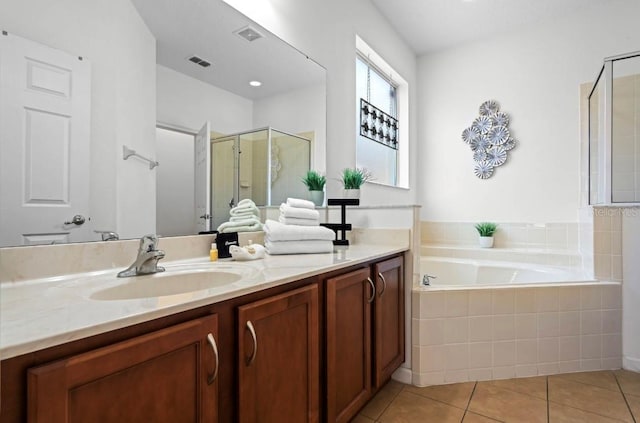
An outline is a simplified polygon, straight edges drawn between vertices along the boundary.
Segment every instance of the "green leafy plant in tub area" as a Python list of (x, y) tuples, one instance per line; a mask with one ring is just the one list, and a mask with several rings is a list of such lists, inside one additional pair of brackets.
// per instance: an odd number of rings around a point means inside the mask
[(326, 177), (322, 175), (318, 172), (314, 170), (309, 170), (306, 174), (302, 179), (302, 181), (307, 187), (309, 191), (323, 191), (324, 187), (326, 183)]
[(344, 189), (359, 189), (366, 182), (372, 180), (372, 176), (370, 172), (363, 168), (345, 168), (342, 173), (342, 176), (340, 180), (342, 182)]
[(483, 222), (476, 224), (475, 227), (481, 237), (492, 237), (497, 229), (498, 224), (491, 222)]

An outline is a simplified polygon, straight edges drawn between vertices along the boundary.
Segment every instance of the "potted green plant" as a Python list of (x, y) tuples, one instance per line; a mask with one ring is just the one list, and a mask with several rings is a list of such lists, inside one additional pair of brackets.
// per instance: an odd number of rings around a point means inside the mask
[(302, 182), (305, 184), (309, 191), (309, 197), (312, 202), (317, 206), (322, 206), (324, 202), (324, 189), (326, 182), (326, 178), (318, 172), (314, 170), (309, 170), (303, 178), (302, 177)]
[(342, 173), (342, 176), (340, 180), (343, 185), (344, 190), (343, 193), (344, 198), (360, 198), (360, 188), (366, 181), (372, 180), (372, 176), (370, 172), (363, 168), (345, 168)]
[(489, 248), (493, 247), (494, 238), (492, 237), (497, 229), (498, 224), (491, 222), (482, 222), (475, 225), (475, 229), (478, 231), (480, 237), (479, 238), (480, 247), (485, 248)]

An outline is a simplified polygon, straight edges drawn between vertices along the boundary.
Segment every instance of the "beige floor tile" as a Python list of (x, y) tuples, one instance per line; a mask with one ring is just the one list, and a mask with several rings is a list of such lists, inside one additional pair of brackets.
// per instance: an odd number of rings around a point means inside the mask
[(403, 390), (419, 395), (446, 403), (455, 406), (459, 408), (466, 409), (472, 392), (476, 382), (467, 382), (465, 383), (461, 383), (423, 387), (406, 386)]
[(499, 388), (505, 389), (529, 395), (545, 400), (547, 399), (547, 377), (530, 377), (528, 378), (522, 378), (498, 380), (481, 383), (487, 383)]
[(350, 421), (350, 423), (375, 423), (375, 420), (373, 420), (367, 417), (363, 416), (359, 414), (355, 418)]
[(596, 386), (571, 381), (557, 377), (549, 377), (548, 382), (548, 387), (549, 401), (565, 405), (597, 414), (606, 414), (606, 416), (627, 422), (632, 423), (633, 421), (625, 402), (620, 392), (616, 392)]
[(457, 423), (461, 422), (464, 412), (464, 410), (409, 392), (403, 391), (396, 397), (388, 408), (384, 412), (378, 421), (384, 423), (423, 423), (427, 422), (450, 423)]
[(640, 396), (633, 395), (629, 394), (625, 394), (627, 402), (632, 412), (632, 413), (636, 420), (636, 422), (640, 422)]
[(403, 388), (404, 385), (391, 379), (367, 404), (361, 411), (360, 414), (374, 420), (378, 419), (379, 417)]
[(594, 372), (590, 372), (570, 373), (552, 376), (553, 378), (557, 377), (572, 381), (596, 386), (618, 392), (620, 389), (612, 371), (596, 371)]
[(640, 373), (633, 372), (625, 370), (618, 370), (614, 372), (623, 392), (626, 393), (638, 396), (640, 396)]
[(550, 402), (549, 405), (549, 423), (615, 423), (620, 421), (613, 419), (563, 405)]
[(469, 410), (485, 416), (506, 422), (513, 422), (542, 423), (547, 421), (547, 406), (546, 401), (534, 397), (509, 390), (503, 389), (487, 384), (478, 383), (469, 406)]
[(467, 411), (462, 422), (465, 423), (494, 423), (499, 422), (501, 421), (493, 419), (471, 412)]

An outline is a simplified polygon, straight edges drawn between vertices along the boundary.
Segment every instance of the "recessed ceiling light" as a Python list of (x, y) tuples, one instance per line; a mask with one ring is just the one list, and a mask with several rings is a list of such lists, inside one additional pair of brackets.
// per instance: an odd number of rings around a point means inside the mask
[(249, 85), (253, 87), (258, 87), (262, 85), (263, 84), (259, 81), (255, 80), (249, 82)]

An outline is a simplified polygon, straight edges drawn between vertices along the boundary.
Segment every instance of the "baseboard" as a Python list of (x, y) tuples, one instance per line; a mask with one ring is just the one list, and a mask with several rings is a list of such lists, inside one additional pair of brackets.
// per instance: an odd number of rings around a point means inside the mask
[(412, 382), (412, 373), (411, 369), (403, 367), (399, 367), (392, 375), (392, 379), (405, 384), (411, 384)]
[(636, 372), (640, 372), (640, 359), (636, 358), (627, 357), (623, 357), (622, 364), (622, 365), (624, 369)]

